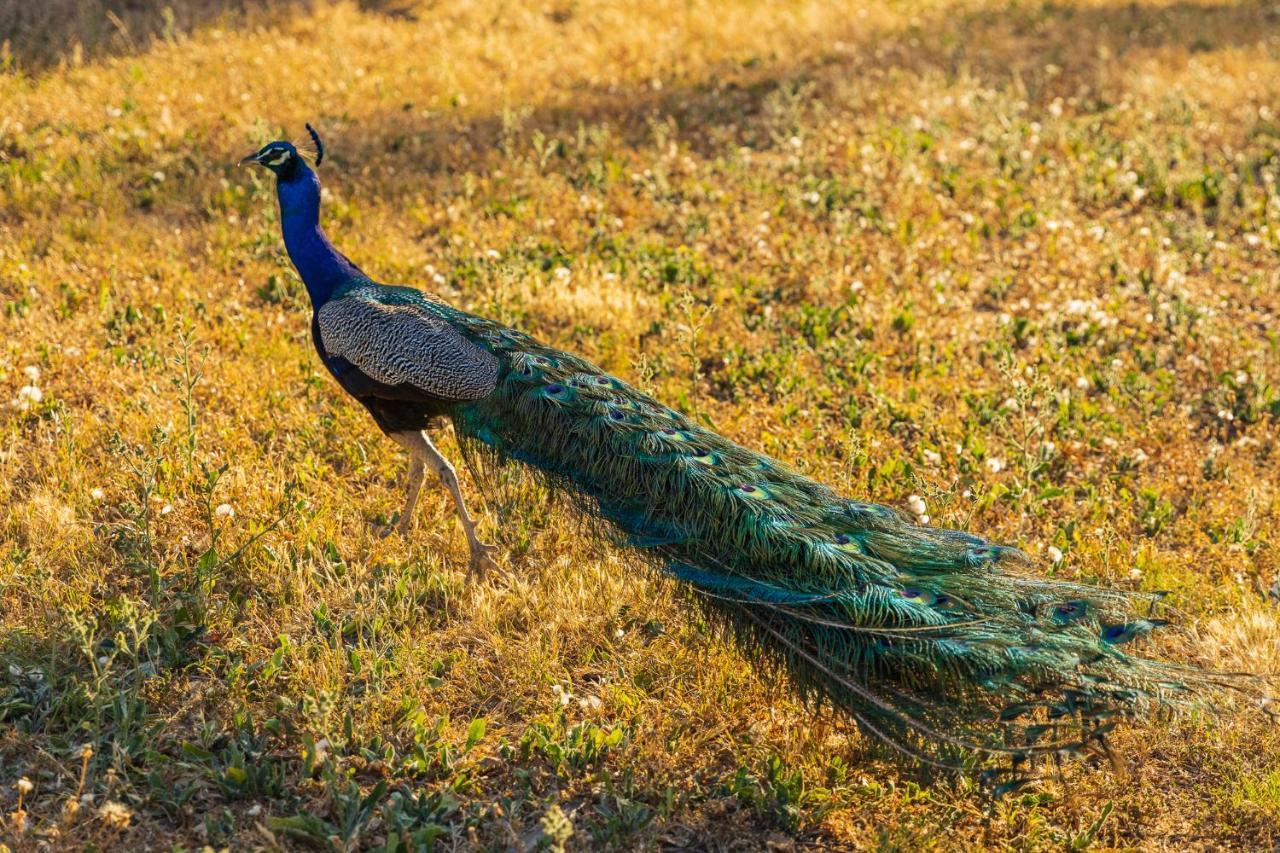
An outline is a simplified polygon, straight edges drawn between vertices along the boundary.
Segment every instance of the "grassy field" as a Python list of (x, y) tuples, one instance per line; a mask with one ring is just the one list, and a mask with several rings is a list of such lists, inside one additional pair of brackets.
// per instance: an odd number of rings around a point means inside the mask
[(931, 780), (897, 763), (827, 711), (809, 712), (709, 632), (672, 587), (588, 536), (534, 485), (505, 480), (488, 500), (482, 532), (502, 546), (502, 572), (479, 584), (465, 577), (465, 546), (444, 491), (430, 491), (410, 542), (376, 535), (402, 499), (403, 456), (322, 371), (310, 344), (307, 299), (281, 248), (273, 189), (265, 174), (233, 167), (239, 156), (312, 120), (325, 135), (326, 228), (375, 278), (417, 285), (587, 356), (730, 435), (849, 492), (900, 507), (919, 494), (933, 520), (1025, 547), (1041, 572), (1129, 589), (1168, 589), (1184, 630), (1159, 641), (1159, 651), (1215, 667), (1275, 672), (1280, 638), (1272, 586), (1280, 572), (1280, 190), (1280, 15), (1266, 3), (704, 0), (406, 3), (179, 8), (178, 17), (133, 13), (134, 37), (78, 47), (10, 44), (0, 94), (0, 835), (12, 849), (222, 847), (615, 849), (1274, 848), (1280, 841), (1280, 736), (1257, 709), (1152, 721), (1115, 737), (1129, 772), (1081, 766), (995, 802), (967, 781)]

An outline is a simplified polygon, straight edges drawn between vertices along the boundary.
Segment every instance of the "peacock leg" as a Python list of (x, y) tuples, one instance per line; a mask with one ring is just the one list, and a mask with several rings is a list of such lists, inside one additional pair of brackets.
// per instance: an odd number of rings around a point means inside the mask
[[(492, 556), (497, 550), (496, 546), (481, 542), (475, 531), (476, 523), (469, 512), (461, 492), (456, 471), (452, 465), (434, 446), (425, 432), (405, 432), (392, 437), (409, 449), (419, 464), (431, 469), (450, 492), (454, 500), (459, 519), (467, 537), (470, 555), (470, 572), (481, 573), (495, 566)], [(411, 502), (416, 499), (416, 493), (411, 492)], [(421, 486), (421, 476), (417, 483)]]
[(381, 533), (384, 537), (394, 532), (407, 537), (412, 529), (416, 504), (425, 480), (426, 459), (420, 448), (421, 441), (420, 437), (421, 433), (406, 432), (392, 434), (390, 437), (410, 452), (410, 465), (406, 501), (397, 523), (393, 526), (389, 526)]

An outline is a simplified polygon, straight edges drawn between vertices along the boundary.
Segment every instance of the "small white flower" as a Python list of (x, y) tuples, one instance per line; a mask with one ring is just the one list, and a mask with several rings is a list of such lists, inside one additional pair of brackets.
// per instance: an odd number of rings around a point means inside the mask
[(100, 488), (95, 488), (90, 491), (90, 497), (96, 501), (102, 501), (105, 497), (105, 491)]
[(625, 636), (625, 630), (620, 627), (615, 630), (614, 634), (615, 638), (620, 639)]
[(30, 793), (34, 789), (34, 785), (27, 777), (23, 776), (17, 782), (15, 787), (16, 787), (20, 794), (25, 795)]
[(1018, 401), (1014, 398), (1010, 397), (1005, 399), (1000, 407), (1007, 411), (1018, 411), (1020, 407)]
[(485, 253), (486, 257), (490, 260), (495, 261), (501, 258), (500, 254), (497, 250), (493, 249), (488, 249)]
[(564, 281), (570, 277), (570, 271), (567, 267), (561, 266), (555, 269), (554, 274), (557, 279)]
[(160, 511), (160, 515), (166, 515), (171, 513), (174, 509), (171, 503), (166, 503), (162, 507)]
[(439, 286), (443, 286), (447, 280), (445, 276), (439, 273), (437, 273), (432, 276), (433, 283)]
[(222, 503), (217, 506), (214, 511), (215, 516), (223, 518), (229, 518), (235, 515), (234, 509), (229, 503)]
[(1005, 465), (1004, 461), (995, 457), (990, 457), (985, 461), (986, 468), (992, 473), (998, 473), (1004, 469)]
[(1237, 384), (1243, 385), (1248, 383), (1250, 378), (1248, 373), (1244, 371), (1238, 371), (1235, 375), (1235, 380)]
[(1062, 551), (1055, 546), (1049, 546), (1047, 550), (1047, 554), (1052, 563), (1056, 564), (1061, 562), (1064, 556)]
[(152, 173), (152, 179), (157, 182), (162, 182), (167, 178), (164, 172), (158, 170)]
[(26, 411), (32, 405), (41, 402), (43, 398), (43, 394), (40, 388), (34, 385), (24, 385), (18, 390), (17, 399), (17, 405), (21, 410)]
[(927, 508), (924, 500), (918, 495), (912, 494), (907, 499), (907, 506), (914, 516), (922, 516), (926, 514)]
[(1134, 581), (1140, 580), (1143, 574), (1141, 570), (1135, 567), (1131, 569), (1128, 575), (1129, 580)]
[(941, 454), (936, 451), (927, 449), (922, 452), (923, 457), (927, 464), (934, 466), (940, 465), (942, 460)]
[(811, 205), (817, 205), (821, 200), (821, 195), (816, 191), (812, 191), (804, 195), (804, 200)]
[(613, 272), (607, 272), (602, 274), (602, 280), (605, 282), (614, 282), (618, 280), (618, 275)]
[(1147, 462), (1149, 458), (1146, 452), (1143, 449), (1139, 448), (1134, 451), (1132, 458), (1134, 464), (1140, 466)]
[(794, 149), (799, 149), (803, 146), (803, 142), (800, 137), (794, 136), (789, 139), (789, 145)]
[(26, 365), (22, 371), (23, 373), (32, 384), (38, 381), (40, 377), (40, 369), (35, 365)]
[(98, 815), (109, 825), (115, 828), (123, 828), (128, 826), (133, 813), (124, 805), (116, 801), (106, 801), (98, 810)]
[(75, 346), (70, 346), (65, 348), (64, 353), (68, 358), (76, 358), (83, 354), (82, 353), (81, 349)]

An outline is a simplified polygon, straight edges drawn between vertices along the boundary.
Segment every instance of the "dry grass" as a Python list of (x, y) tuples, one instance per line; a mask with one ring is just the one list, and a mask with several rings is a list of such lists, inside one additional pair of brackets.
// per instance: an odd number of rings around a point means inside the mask
[(496, 2), (427, 4), (394, 16), (340, 4), (282, 14), (270, 28), (179, 31), (139, 53), (0, 79), (0, 391), (0, 799), (10, 846), (375, 846), (403, 836), (449, 848), (553, 845), (568, 820), (572, 847), (827, 845), (881, 848), (1274, 847), (1280, 839), (1280, 739), (1256, 713), (1151, 722), (1117, 737), (1131, 774), (1077, 767), (1027, 793), (991, 803), (969, 783), (926, 782), (824, 715), (811, 716), (707, 633), (668, 587), (589, 539), (531, 487), (509, 482), (490, 503), (486, 530), (503, 546), (506, 575), (482, 586), (466, 582), (463, 544), (442, 494), (430, 494), (412, 542), (377, 539), (374, 525), (398, 506), (402, 459), (320, 370), (309, 342), (305, 297), (281, 250), (271, 185), (231, 164), (251, 148), (310, 119), (326, 132), (327, 228), (346, 251), (382, 280), (418, 284), (591, 357), (736, 437), (853, 493), (897, 505), (920, 493), (936, 522), (973, 528), (1042, 556), (1044, 571), (1116, 586), (1171, 590), (1190, 632), (1167, 642), (1177, 654), (1214, 666), (1274, 670), (1280, 631), (1267, 591), (1276, 579), (1280, 416), (1280, 195), (1280, 21), (1263, 5), (932, 2), (569, 2), (535, 5)]

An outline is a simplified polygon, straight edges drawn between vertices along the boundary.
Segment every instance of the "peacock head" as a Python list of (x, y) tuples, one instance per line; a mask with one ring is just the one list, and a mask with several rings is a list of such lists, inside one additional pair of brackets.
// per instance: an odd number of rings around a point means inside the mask
[[(293, 143), (281, 140), (268, 143), (256, 152), (247, 156), (240, 161), (240, 165), (259, 165), (273, 172), (279, 181), (290, 181), (300, 173), (306, 171), (303, 156)], [(311, 136), (316, 148), (315, 165), (320, 166), (324, 153), (323, 145), (318, 134), (311, 125), (307, 123), (306, 128)]]

